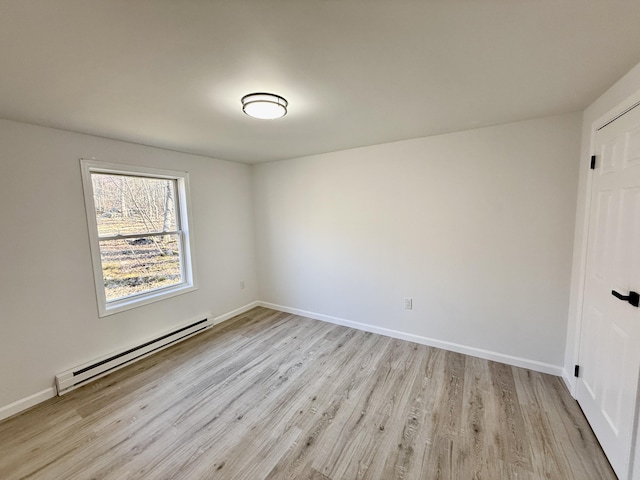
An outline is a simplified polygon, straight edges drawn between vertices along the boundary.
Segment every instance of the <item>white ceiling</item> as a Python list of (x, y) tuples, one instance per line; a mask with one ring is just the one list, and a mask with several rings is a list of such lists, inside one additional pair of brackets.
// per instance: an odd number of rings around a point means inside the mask
[[(640, 61), (640, 1), (634, 0), (33, 0), (0, 0), (0, 117), (249, 163), (282, 159), (581, 110)], [(283, 95), (290, 103), (289, 115), (276, 121), (257, 121), (241, 113), (240, 97), (259, 90)]]

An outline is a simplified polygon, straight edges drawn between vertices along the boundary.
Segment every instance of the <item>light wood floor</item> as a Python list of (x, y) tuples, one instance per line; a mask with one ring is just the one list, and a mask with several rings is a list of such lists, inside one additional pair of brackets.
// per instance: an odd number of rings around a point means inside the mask
[(349, 480), (434, 479), (555, 479), (616, 479), (583, 416), (560, 378), (261, 308), (256, 309), (73, 392), (0, 423), (0, 479), (118, 479)]

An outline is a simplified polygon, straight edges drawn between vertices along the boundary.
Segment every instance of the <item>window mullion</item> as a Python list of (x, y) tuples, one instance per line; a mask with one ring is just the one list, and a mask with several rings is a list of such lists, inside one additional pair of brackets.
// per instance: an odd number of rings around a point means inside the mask
[(181, 230), (177, 230), (175, 231), (159, 232), (134, 234), (130, 234), (110, 236), (104, 236), (98, 237), (98, 241), (118, 240), (135, 238), (150, 237), (160, 236), (182, 234)]

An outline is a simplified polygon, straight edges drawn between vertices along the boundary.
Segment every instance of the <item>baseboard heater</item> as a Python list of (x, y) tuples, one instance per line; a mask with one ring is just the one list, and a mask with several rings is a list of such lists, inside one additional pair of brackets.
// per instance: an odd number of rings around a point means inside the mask
[(176, 343), (193, 336), (214, 325), (208, 318), (206, 318), (181, 327), (135, 346), (123, 349), (56, 375), (55, 380), (58, 395), (62, 395), (72, 390), (99, 378)]

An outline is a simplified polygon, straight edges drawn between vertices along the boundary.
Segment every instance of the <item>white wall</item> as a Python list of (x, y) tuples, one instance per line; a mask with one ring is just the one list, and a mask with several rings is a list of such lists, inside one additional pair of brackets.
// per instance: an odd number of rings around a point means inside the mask
[[(580, 114), (572, 114), (259, 165), (254, 168), (254, 189), (260, 298), (267, 302), (445, 342), (533, 362), (559, 374), (563, 363), (571, 265), (580, 132)], [(403, 297), (413, 297), (413, 310), (403, 310)]]
[[(0, 408), (52, 387), (54, 374), (186, 322), (211, 314), (221, 315), (254, 301), (257, 297), (250, 166), (57, 130), (0, 120), (0, 334)], [(188, 171), (190, 178), (198, 290), (153, 304), (103, 318), (98, 318), (79, 162), (80, 156), (105, 161)], [(246, 290), (239, 289), (240, 280), (246, 281)]]

